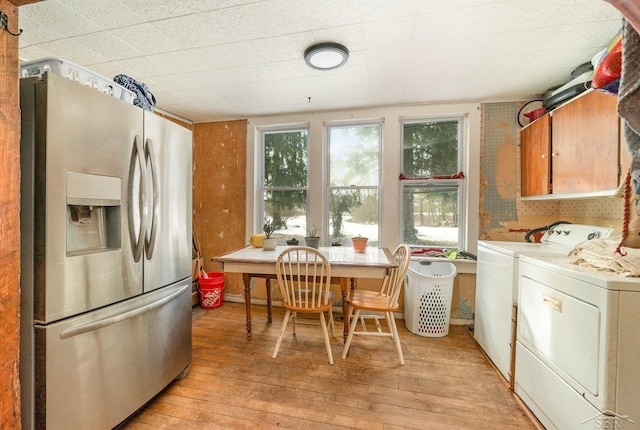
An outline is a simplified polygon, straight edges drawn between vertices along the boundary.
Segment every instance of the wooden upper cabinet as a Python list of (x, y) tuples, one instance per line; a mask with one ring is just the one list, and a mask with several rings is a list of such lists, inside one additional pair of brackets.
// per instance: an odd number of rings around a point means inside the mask
[(619, 177), (620, 122), (617, 113), (617, 97), (598, 91), (591, 91), (553, 111), (552, 136), (552, 174), (553, 194), (563, 194), (597, 192), (617, 189)]
[(617, 113), (617, 97), (598, 91), (587, 91), (573, 100), (554, 110), (521, 130), (521, 197), (568, 198), (613, 195), (626, 173), (629, 156), (622, 151), (627, 147), (621, 135), (620, 119)]
[(521, 194), (523, 197), (549, 194), (551, 192), (550, 181), (550, 170), (551, 166), (550, 162), (551, 142), (551, 119), (548, 113), (537, 120), (522, 130), (521, 135)]

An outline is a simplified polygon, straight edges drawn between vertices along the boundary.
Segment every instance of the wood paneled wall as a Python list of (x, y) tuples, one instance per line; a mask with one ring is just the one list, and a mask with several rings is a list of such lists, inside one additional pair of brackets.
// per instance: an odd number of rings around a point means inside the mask
[[(0, 36), (0, 158), (2, 173), (0, 177), (0, 340), (0, 407), (0, 429), (20, 428), (19, 348), (19, 290), (20, 268), (20, 176), (19, 153), (20, 127), (19, 118), (18, 39), (2, 29)], [(18, 33), (18, 8), (6, 0), (0, 0), (0, 10), (9, 16), (9, 30)]]
[[(246, 220), (246, 152), (247, 120), (193, 124), (193, 209), (195, 226), (203, 253), (205, 270), (210, 271), (219, 271), (219, 265), (211, 262), (211, 258), (246, 246), (245, 224)], [(225, 280), (225, 291), (232, 294), (242, 294), (243, 288), (241, 276), (228, 275)]]

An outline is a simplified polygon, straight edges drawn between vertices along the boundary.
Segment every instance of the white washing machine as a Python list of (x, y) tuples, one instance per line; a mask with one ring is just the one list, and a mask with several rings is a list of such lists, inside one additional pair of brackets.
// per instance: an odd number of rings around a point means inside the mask
[(547, 429), (640, 429), (640, 373), (638, 369), (640, 357), (640, 278), (627, 277), (610, 272), (569, 264), (566, 257), (532, 257), (524, 255), (519, 258), (520, 282), (516, 350), (515, 391)]
[(612, 228), (562, 223), (550, 226), (539, 243), (494, 241), (478, 241), (474, 335), (475, 339), (513, 388), (514, 348), (516, 316), (515, 312), (518, 295), (518, 262), (520, 255), (565, 256), (576, 244), (589, 239), (610, 236)]

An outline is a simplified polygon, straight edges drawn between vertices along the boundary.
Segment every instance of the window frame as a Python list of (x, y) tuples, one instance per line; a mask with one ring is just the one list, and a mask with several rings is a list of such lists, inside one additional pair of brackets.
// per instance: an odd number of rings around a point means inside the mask
[[(354, 190), (358, 189), (367, 190), (377, 190), (378, 194), (377, 216), (378, 220), (377, 225), (377, 233), (378, 239), (375, 243), (379, 243), (382, 236), (382, 203), (383, 199), (382, 188), (382, 178), (383, 162), (382, 153), (384, 138), (384, 120), (379, 118), (351, 121), (332, 121), (323, 123), (323, 133), (325, 137), (325, 141), (323, 146), (325, 167), (326, 165), (323, 187), (323, 196), (325, 203), (323, 206), (323, 230), (322, 239), (324, 243), (329, 243), (331, 238), (330, 225), (330, 198), (332, 190)], [(331, 185), (331, 155), (330, 128), (366, 127), (367, 126), (379, 126), (378, 152), (377, 161), (378, 166), (377, 185)]]
[[(273, 191), (302, 190), (306, 191), (306, 198), (305, 207), (309, 207), (309, 193), (310, 189), (309, 178), (309, 124), (294, 124), (290, 125), (278, 125), (256, 128), (258, 144), (256, 150), (256, 196), (255, 200), (256, 202), (254, 218), (254, 230), (262, 234), (262, 227), (265, 221), (265, 201), (264, 196), (267, 189), (265, 185), (265, 136), (271, 134), (306, 131), (307, 135), (307, 183), (306, 187), (270, 187), (269, 190)], [(309, 226), (309, 215), (305, 212), (305, 226)]]
[[(467, 232), (469, 219), (466, 202), (468, 198), (467, 181), (466, 177), (458, 179), (451, 178), (443, 179), (411, 177), (399, 180), (399, 214), (398, 219), (399, 223), (398, 238), (400, 242), (404, 243), (404, 233), (405, 229), (403, 207), (404, 192), (406, 188), (413, 188), (417, 186), (442, 188), (454, 186), (458, 189), (458, 235), (456, 248), (464, 249), (468, 248)], [(457, 172), (464, 172), (466, 164), (467, 143), (468, 118), (464, 115), (456, 115), (444, 116), (438, 115), (420, 117), (400, 118), (399, 156), (400, 170), (404, 176), (404, 136), (405, 124), (417, 124), (429, 122), (449, 122), (454, 121), (458, 122), (457, 144)], [(429, 247), (433, 245), (408, 244), (415, 247)], [(447, 245), (442, 248), (451, 248)]]
[(324, 152), (324, 125), (328, 123), (356, 121), (365, 121), (377, 118), (384, 121), (382, 144), (382, 173), (381, 192), (384, 196), (380, 226), (381, 233), (379, 246), (392, 250), (400, 243), (400, 191), (399, 176), (401, 172), (399, 141), (401, 134), (400, 119), (464, 116), (465, 120), (464, 138), (467, 144), (464, 156), (465, 193), (464, 200), (466, 215), (465, 238), (464, 251), (477, 253), (477, 241), (479, 237), (480, 183), (480, 149), (483, 130), (481, 126), (482, 106), (479, 102), (466, 102), (442, 104), (424, 104), (328, 111), (305, 111), (302, 105), (298, 113), (251, 117), (246, 120), (247, 127), (246, 150), (246, 208), (245, 235), (247, 244), (252, 234), (262, 232), (262, 227), (256, 219), (257, 212), (256, 208), (257, 200), (261, 198), (257, 193), (257, 184), (260, 179), (258, 173), (260, 144), (259, 129), (266, 128), (309, 126), (309, 186), (307, 216), (309, 220), (319, 226), (323, 226), (323, 215), (326, 202), (323, 184), (326, 170), (326, 161), (323, 156)]

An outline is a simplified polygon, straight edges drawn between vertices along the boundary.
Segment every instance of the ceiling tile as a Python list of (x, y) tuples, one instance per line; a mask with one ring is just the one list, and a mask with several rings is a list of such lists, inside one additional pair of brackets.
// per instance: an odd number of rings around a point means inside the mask
[(196, 52), (190, 51), (175, 51), (171, 52), (161, 53), (147, 56), (158, 66), (155, 70), (149, 70), (145, 76), (153, 78), (154, 77), (163, 76), (182, 73), (185, 68), (190, 71), (197, 72), (209, 70), (209, 68), (201, 61)]
[(124, 27), (144, 22), (147, 16), (137, 14), (128, 7), (128, 1), (119, 0), (99, 1), (75, 0), (58, 0), (63, 4), (94, 24), (102, 29), (112, 29)]
[(147, 77), (152, 75), (157, 70), (162, 68), (162, 65), (158, 63), (148, 56), (139, 56), (141, 57), (130, 58), (118, 60), (116, 63), (124, 68), (124, 69), (129, 70), (129, 75), (139, 80), (145, 80)]
[(185, 49), (175, 41), (173, 37), (158, 29), (160, 26), (154, 23), (142, 23), (135, 25), (113, 29), (108, 32), (121, 40), (126, 42), (137, 49), (143, 55), (148, 55)]
[[(604, 0), (322, 0), (105, 0), (49, 0), (20, 7), (20, 57), (27, 60), (52, 55), (83, 65), (109, 77), (121, 72), (144, 82), (156, 93), (159, 107), (194, 121), (207, 121), (282, 113), (439, 102), (526, 100), (567, 81), (570, 71), (607, 45), (620, 26), (621, 15)], [(344, 67), (329, 71), (318, 71), (305, 66), (303, 53), (311, 44), (328, 41), (343, 43), (350, 51), (350, 58)]]
[[(100, 31), (100, 27), (68, 7), (59, 0), (49, 0), (26, 5), (20, 7), (20, 15), (26, 14), (29, 20), (24, 23), (35, 22), (42, 28), (48, 29), (50, 35), (42, 34), (40, 42), (56, 40), (62, 37), (70, 37)], [(22, 27), (28, 32), (30, 27)]]

